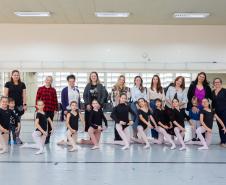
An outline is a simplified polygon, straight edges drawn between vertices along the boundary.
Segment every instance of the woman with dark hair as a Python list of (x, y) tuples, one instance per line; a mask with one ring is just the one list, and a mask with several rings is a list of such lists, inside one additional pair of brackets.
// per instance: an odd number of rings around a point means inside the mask
[[(156, 99), (160, 99), (162, 101), (163, 107), (165, 103), (165, 94), (162, 86), (161, 85), (160, 77), (158, 75), (154, 75), (151, 82), (151, 87), (149, 88), (148, 97), (149, 95), (150, 106), (153, 112), (156, 108), (156, 107), (155, 103)], [(158, 137), (158, 132), (156, 130), (152, 129), (151, 130), (151, 134), (153, 138), (157, 139)]]
[[(21, 81), (20, 76), (20, 72), (17, 70), (13, 70), (11, 73), (11, 80), (5, 83), (4, 94), (4, 96), (6, 96), (13, 99), (15, 102), (15, 107), (21, 116), (22, 116), (27, 109), (26, 98), (26, 88), (25, 83)], [(17, 144), (22, 144), (22, 142), (19, 137), (20, 133), (20, 131), (18, 131), (17, 134)]]
[(172, 86), (169, 87), (166, 94), (166, 108), (168, 109), (172, 108), (172, 100), (176, 98), (177, 99), (179, 100), (179, 105), (180, 109), (186, 108), (187, 99), (187, 95), (185, 89), (185, 80), (183, 76), (177, 76)]
[[(215, 110), (215, 112), (218, 116), (223, 122), (226, 127), (226, 89), (222, 87), (222, 79), (220, 78), (215, 78), (213, 82), (214, 87), (213, 94), (213, 100), (212, 105)], [(219, 122), (217, 121), (218, 126), (219, 128), (220, 140), (220, 145), (225, 148), (226, 148), (226, 135), (224, 133), (223, 128)]]
[(103, 107), (104, 103), (108, 96), (107, 92), (105, 88), (100, 82), (99, 77), (97, 72), (91, 72), (89, 78), (89, 82), (86, 86), (84, 90), (83, 97), (85, 105), (85, 131), (87, 132), (89, 128), (89, 119), (91, 108), (91, 104), (94, 99), (98, 101), (101, 107)]
[(191, 83), (188, 90), (187, 96), (188, 100), (187, 109), (188, 110), (192, 109), (193, 112), (197, 112), (198, 111), (197, 107), (193, 107), (192, 104), (192, 99), (194, 96), (197, 97), (198, 102), (198, 106), (202, 106), (202, 101), (204, 98), (213, 100), (212, 99), (212, 94), (211, 89), (207, 80), (206, 73), (202, 72), (200, 72), (197, 76), (196, 80)]
[(138, 99), (143, 98), (148, 102), (148, 98), (147, 89), (146, 87), (143, 87), (143, 78), (142, 80), (141, 76), (136, 76), (134, 79), (134, 87), (131, 88), (131, 99), (132, 103), (131, 104), (131, 108), (135, 114), (136, 115), (132, 115), (133, 121), (134, 122), (133, 127), (133, 136), (136, 137), (137, 137), (137, 133), (138, 119), (138, 105), (137, 103)]
[(72, 74), (68, 76), (67, 77), (68, 86), (64, 88), (63, 89), (61, 93), (61, 101), (64, 113), (66, 116), (67, 112), (72, 108), (70, 108), (70, 104), (72, 101), (76, 101), (78, 105), (78, 108), (80, 108), (80, 95), (79, 91), (78, 86), (75, 85), (76, 81), (76, 79), (75, 75)]

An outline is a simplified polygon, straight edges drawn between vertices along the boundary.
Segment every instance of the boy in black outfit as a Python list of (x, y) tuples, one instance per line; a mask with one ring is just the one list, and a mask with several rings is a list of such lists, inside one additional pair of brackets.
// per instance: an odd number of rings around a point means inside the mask
[(19, 144), (21, 143), (17, 143), (17, 133), (20, 129), (20, 121), (19, 117), (21, 116), (19, 111), (17, 109), (16, 111), (15, 104), (15, 100), (11, 98), (9, 98), (9, 109), (10, 111), (11, 109), (14, 114), (10, 116), (9, 132), (9, 144), (11, 144), (11, 134), (12, 132), (13, 144)]

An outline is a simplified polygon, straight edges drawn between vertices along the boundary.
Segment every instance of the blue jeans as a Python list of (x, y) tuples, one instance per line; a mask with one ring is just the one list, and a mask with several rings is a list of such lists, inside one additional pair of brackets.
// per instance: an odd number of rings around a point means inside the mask
[(136, 115), (132, 115), (131, 113), (131, 117), (133, 121), (134, 122), (132, 126), (133, 126), (133, 129), (134, 131), (137, 130), (138, 122), (139, 121), (138, 118), (138, 111), (136, 105), (136, 103), (132, 102), (130, 105), (131, 108), (135, 114)]
[[(156, 130), (152, 129), (151, 130), (151, 136), (156, 139), (158, 139), (158, 132)], [(156, 100), (150, 100), (150, 106), (153, 112), (156, 108), (155, 101)]]

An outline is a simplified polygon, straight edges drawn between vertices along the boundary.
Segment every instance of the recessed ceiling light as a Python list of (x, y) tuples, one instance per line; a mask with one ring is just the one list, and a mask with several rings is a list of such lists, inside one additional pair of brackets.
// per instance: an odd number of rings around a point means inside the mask
[(95, 12), (95, 16), (98, 17), (107, 17), (112, 18), (110, 17), (117, 18), (122, 18), (120, 17), (124, 18), (129, 17), (130, 13), (128, 12)]
[(190, 19), (195, 18), (206, 18), (211, 15), (209, 14), (211, 13), (174, 13), (173, 16), (175, 18), (189, 18), (187, 19), (192, 18)]
[(24, 17), (46, 17), (50, 16), (50, 12), (15, 12), (13, 13), (17, 16)]

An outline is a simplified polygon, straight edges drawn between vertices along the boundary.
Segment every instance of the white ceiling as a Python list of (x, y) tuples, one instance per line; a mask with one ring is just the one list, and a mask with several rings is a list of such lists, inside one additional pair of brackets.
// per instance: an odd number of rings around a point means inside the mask
[[(167, 25), (226, 25), (226, 0), (0, 0), (0, 23), (32, 23), (63, 24), (144, 24)], [(180, 20), (172, 18), (173, 12), (208, 12), (212, 15), (206, 19)], [(125, 11), (131, 12), (131, 16), (128, 18), (121, 18), (117, 19), (113, 18), (97, 18), (93, 15), (95, 11)], [(16, 17), (14, 14), (15, 11), (48, 11), (52, 12), (52, 16), (43, 18), (34, 18)]]

